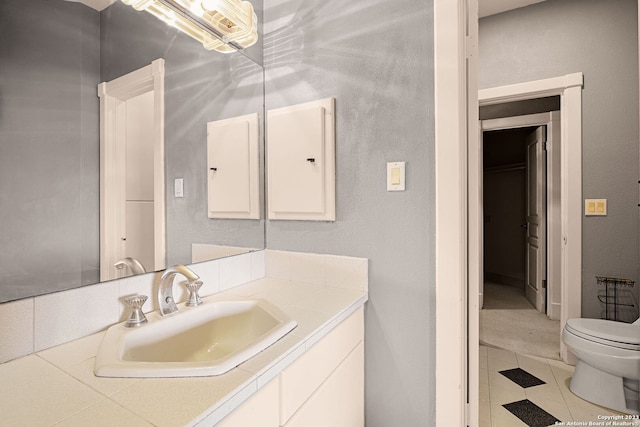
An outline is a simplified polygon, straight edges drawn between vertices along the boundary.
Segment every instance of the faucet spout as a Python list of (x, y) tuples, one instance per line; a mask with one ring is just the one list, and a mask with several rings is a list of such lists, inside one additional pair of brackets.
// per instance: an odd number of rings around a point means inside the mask
[(122, 270), (126, 266), (128, 266), (134, 275), (147, 273), (144, 267), (137, 259), (131, 257), (127, 257), (118, 261), (114, 265), (118, 270)]
[(183, 265), (175, 265), (166, 269), (166, 270), (161, 277), (158, 293), (158, 299), (160, 310), (160, 314), (163, 316), (170, 314), (178, 310), (178, 309), (173, 296), (173, 285), (174, 277), (179, 274), (185, 277), (188, 281), (188, 283), (192, 283), (199, 279), (199, 276), (197, 275), (191, 270)]

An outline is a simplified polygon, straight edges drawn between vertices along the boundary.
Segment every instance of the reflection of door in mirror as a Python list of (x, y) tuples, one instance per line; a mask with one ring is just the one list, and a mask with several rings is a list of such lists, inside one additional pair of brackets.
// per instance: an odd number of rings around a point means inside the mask
[(101, 187), (100, 222), (100, 268), (102, 281), (128, 276), (136, 273), (135, 269), (115, 264), (124, 259), (131, 258), (141, 264), (148, 271), (157, 271), (165, 268), (166, 251), (165, 238), (164, 163), (164, 60), (160, 59), (147, 66), (105, 83), (99, 84), (100, 108), (100, 183)]

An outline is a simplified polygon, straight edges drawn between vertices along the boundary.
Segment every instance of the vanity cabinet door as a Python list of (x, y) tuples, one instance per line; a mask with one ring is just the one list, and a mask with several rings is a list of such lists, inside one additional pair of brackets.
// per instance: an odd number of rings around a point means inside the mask
[(279, 404), (279, 381), (277, 377), (261, 389), (248, 400), (233, 412), (216, 425), (218, 427), (280, 427), (278, 410)]
[[(318, 401), (312, 408), (321, 408), (326, 407), (328, 412), (343, 412), (342, 392), (324, 392), (320, 395), (320, 390), (326, 387), (325, 382), (346, 360), (351, 355), (360, 361), (351, 361), (356, 365), (350, 365), (342, 370), (341, 378), (333, 380), (340, 384), (344, 381), (348, 383), (344, 387), (349, 390), (347, 400), (353, 406), (353, 410), (363, 412), (363, 373), (360, 372), (364, 362), (362, 354), (354, 349), (362, 344), (364, 328), (363, 310), (359, 309), (323, 338), (280, 374), (281, 399), (280, 404), (280, 418), (283, 425), (299, 417), (298, 411), (319, 396)], [(320, 423), (315, 425), (334, 426), (330, 423), (324, 424)], [(307, 425), (297, 421), (294, 425)], [(309, 409), (310, 413), (315, 413), (316, 409)], [(333, 396), (337, 398), (333, 401), (328, 400)], [(301, 420), (307, 420), (307, 416), (303, 416)], [(335, 424), (339, 425), (353, 425), (351, 424)]]
[(358, 345), (319, 388), (315, 392), (285, 425), (285, 427), (364, 427), (364, 347), (362, 341)]
[(324, 337), (273, 380), (218, 424), (218, 427), (364, 427), (364, 326), (363, 309), (360, 308)]

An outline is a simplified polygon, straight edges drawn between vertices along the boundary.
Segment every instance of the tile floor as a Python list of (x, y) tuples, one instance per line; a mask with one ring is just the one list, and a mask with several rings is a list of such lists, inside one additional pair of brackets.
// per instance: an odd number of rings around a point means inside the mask
[[(560, 361), (531, 356), (524, 356), (507, 350), (480, 345), (480, 378), (479, 427), (505, 427), (563, 425), (556, 422), (572, 425), (568, 422), (586, 423), (577, 425), (596, 425), (604, 420), (598, 418), (599, 415), (619, 415), (619, 413), (587, 402), (574, 395), (569, 389), (569, 383), (574, 368)], [(519, 372), (513, 372), (516, 368), (520, 368), (530, 374), (546, 383), (522, 387), (506, 376), (517, 377), (528, 376)], [(502, 405), (520, 403), (509, 406), (525, 419), (530, 416), (528, 423), (524, 422)], [(544, 411), (539, 413), (535, 406), (540, 408)], [(501, 375), (500, 371), (511, 371)], [(550, 415), (545, 417), (544, 412)]]

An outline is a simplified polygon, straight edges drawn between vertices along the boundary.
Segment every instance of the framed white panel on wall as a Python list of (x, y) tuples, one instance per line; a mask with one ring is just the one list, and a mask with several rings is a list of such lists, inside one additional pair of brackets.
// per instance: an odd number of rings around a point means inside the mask
[(275, 220), (302, 220), (335, 221), (335, 97), (267, 111), (267, 158), (268, 180), (268, 218)]
[(208, 174), (208, 218), (219, 218), (260, 219), (259, 200), (259, 118), (257, 113), (246, 115), (207, 123), (207, 138), (208, 158), (207, 162)]

